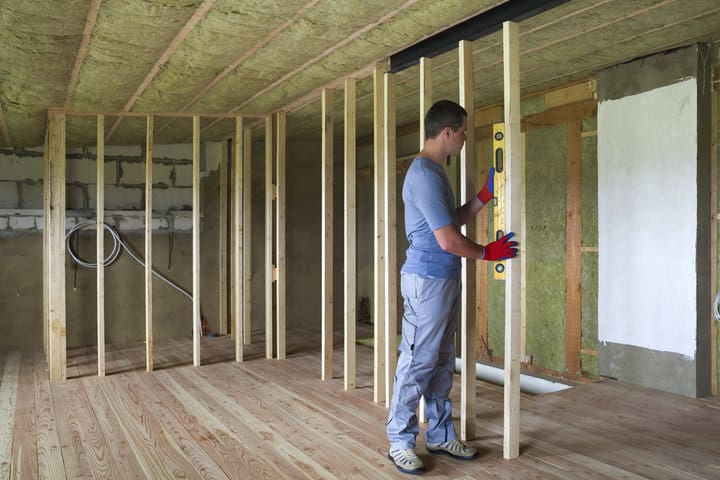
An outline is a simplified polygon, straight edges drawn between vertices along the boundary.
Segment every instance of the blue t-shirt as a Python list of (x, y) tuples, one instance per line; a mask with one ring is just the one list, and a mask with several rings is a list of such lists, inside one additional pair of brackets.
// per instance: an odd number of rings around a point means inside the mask
[(437, 242), (433, 231), (451, 224), (459, 228), (454, 195), (447, 177), (442, 166), (427, 158), (417, 156), (409, 167), (403, 183), (402, 196), (405, 207), (405, 229), (410, 245), (406, 253), (406, 260), (401, 271), (418, 275), (454, 279), (459, 277), (461, 269), (461, 258), (443, 250)]

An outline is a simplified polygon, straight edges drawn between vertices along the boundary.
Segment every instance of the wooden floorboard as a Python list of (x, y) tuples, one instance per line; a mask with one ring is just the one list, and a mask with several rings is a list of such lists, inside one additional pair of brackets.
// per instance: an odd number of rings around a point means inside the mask
[[(263, 335), (253, 335), (254, 344), (246, 346), (243, 363), (234, 362), (234, 342), (228, 337), (202, 338), (202, 367), (192, 367), (192, 338), (155, 339), (153, 373), (145, 372), (145, 343), (106, 346), (107, 377), (97, 378), (97, 355), (94, 346), (68, 350), (68, 381), (49, 383), (43, 352), (0, 352), (0, 478), (66, 478), (359, 479), (406, 478), (386, 459), (385, 405), (373, 403), (372, 348), (357, 346), (357, 389), (344, 390), (342, 362), (335, 362), (332, 380), (321, 380), (320, 331), (288, 334), (287, 360), (265, 360)], [(521, 394), (521, 456), (511, 462), (502, 458), (503, 388), (477, 381), (477, 438), (470, 442), (481, 450), (479, 459), (468, 462), (427, 454), (421, 430), (417, 450), (428, 470), (424, 478), (451, 479), (690, 479), (720, 479), (720, 398), (690, 399), (605, 379), (597, 383), (579, 385), (561, 392), (535, 396)], [(456, 418), (459, 413), (459, 382), (452, 390)], [(335, 357), (342, 358), (342, 340), (337, 338)]]

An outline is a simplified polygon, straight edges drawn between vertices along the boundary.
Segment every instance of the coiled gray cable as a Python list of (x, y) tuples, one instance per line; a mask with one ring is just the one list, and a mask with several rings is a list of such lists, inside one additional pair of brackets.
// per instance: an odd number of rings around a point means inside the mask
[[(123, 242), (118, 232), (106, 223), (103, 223), (104, 230), (108, 232), (113, 240), (113, 248), (103, 261), (103, 266), (109, 266), (116, 260), (123, 249), (137, 262), (145, 268), (145, 263)], [(96, 220), (88, 220), (78, 223), (68, 230), (66, 234), (66, 249), (75, 262), (80, 265), (87, 268), (97, 268), (97, 263), (88, 262), (84, 260), (72, 249), (70, 241), (72, 236), (77, 232), (83, 229), (96, 225)], [(152, 270), (153, 274), (178, 291), (187, 297), (191, 300), (193, 299), (191, 294), (162, 275), (153, 268)]]

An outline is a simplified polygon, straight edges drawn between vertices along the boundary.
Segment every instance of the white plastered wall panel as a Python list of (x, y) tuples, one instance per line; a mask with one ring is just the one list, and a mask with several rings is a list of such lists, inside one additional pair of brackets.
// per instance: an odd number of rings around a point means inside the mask
[(680, 82), (620, 99), (603, 101), (598, 106), (599, 286), (599, 341), (636, 346), (658, 351), (678, 353), (694, 359), (696, 351), (696, 274), (697, 196), (697, 87), (695, 77)]

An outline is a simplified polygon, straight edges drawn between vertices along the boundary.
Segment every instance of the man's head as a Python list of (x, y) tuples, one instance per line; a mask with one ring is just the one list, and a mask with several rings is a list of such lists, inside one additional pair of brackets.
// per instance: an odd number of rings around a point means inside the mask
[(445, 128), (450, 127), (453, 132), (455, 132), (462, 127), (464, 121), (467, 117), (467, 112), (461, 105), (449, 100), (440, 100), (432, 105), (425, 117), (425, 140), (437, 137)]
[(433, 104), (425, 116), (425, 141), (434, 143), (442, 149), (444, 155), (456, 155), (460, 153), (466, 139), (467, 121), (467, 112), (463, 107), (456, 103), (448, 100), (442, 100)]

